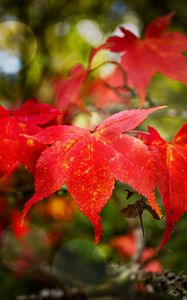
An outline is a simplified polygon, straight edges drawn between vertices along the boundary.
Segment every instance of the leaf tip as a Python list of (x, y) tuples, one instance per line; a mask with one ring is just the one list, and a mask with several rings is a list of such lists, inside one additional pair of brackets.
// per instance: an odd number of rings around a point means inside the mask
[(169, 107), (166, 105), (162, 105), (164, 106), (159, 106), (158, 109), (163, 109)]

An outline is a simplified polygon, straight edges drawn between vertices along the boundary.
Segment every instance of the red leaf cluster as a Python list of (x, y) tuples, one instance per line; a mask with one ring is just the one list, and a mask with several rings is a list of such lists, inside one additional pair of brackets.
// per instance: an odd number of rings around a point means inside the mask
[[(162, 215), (155, 198), (155, 188), (157, 187), (160, 193), (166, 213), (166, 228), (160, 248), (168, 241), (175, 224), (187, 209), (187, 183), (183, 180), (187, 174), (187, 157), (186, 146), (187, 140), (186, 123), (170, 143), (163, 140), (154, 128), (149, 128), (149, 133), (141, 133), (136, 137), (129, 134), (146, 119), (148, 115), (163, 107), (155, 107), (147, 109), (135, 109), (121, 111), (107, 118), (92, 130), (83, 129), (78, 127), (67, 125), (52, 126), (51, 122), (55, 121), (59, 110), (49, 105), (39, 103), (35, 100), (31, 99), (17, 110), (7, 110), (0, 106), (0, 175), (8, 174), (14, 171), (20, 164), (24, 164), (33, 174), (35, 178), (35, 194), (26, 204), (22, 214), (24, 218), (32, 205), (42, 199), (50, 196), (66, 184), (80, 209), (90, 220), (94, 226), (96, 243), (100, 240), (102, 230), (100, 213), (112, 194), (115, 179), (128, 184), (139, 193), (147, 198), (152, 209), (160, 218)], [(167, 32), (173, 13), (155, 20), (148, 25), (144, 38), (140, 39), (124, 28), (120, 28), (124, 37), (113, 36), (107, 39), (105, 43), (91, 51), (90, 60), (86, 69), (80, 63), (72, 68), (67, 77), (55, 82), (56, 106), (60, 111), (71, 112), (75, 109), (87, 110), (83, 101), (84, 85), (91, 71), (91, 63), (96, 53), (102, 49), (108, 49), (114, 52), (121, 53), (121, 59), (115, 72), (110, 76), (104, 79), (99, 78), (90, 80), (85, 95), (95, 98), (95, 106), (101, 108), (113, 103), (124, 103), (126, 100), (125, 96), (135, 87), (143, 105), (146, 95), (146, 91), (152, 77), (156, 72), (160, 72), (172, 78), (187, 84), (187, 61), (181, 51), (187, 50), (187, 38), (179, 32)], [(125, 73), (126, 79), (122, 78)]]
[(120, 62), (127, 75), (128, 83), (130, 87), (135, 88), (141, 100), (141, 104), (144, 104), (147, 89), (152, 77), (156, 72), (160, 72), (172, 78), (172, 79), (180, 81), (187, 85), (187, 61), (182, 52), (187, 50), (187, 37), (178, 32), (166, 32), (169, 26), (174, 13), (172, 13), (163, 17), (159, 17), (150, 23), (147, 28), (143, 39), (140, 39), (128, 30), (122, 27), (120, 28), (123, 35), (123, 37), (115, 36), (110, 37), (100, 46), (92, 50), (90, 58), (92, 60), (98, 51), (104, 49), (108, 49), (113, 52), (122, 53)]
[(55, 108), (46, 104), (42, 104), (38, 103), (35, 99), (30, 99), (32, 100), (27, 101), (24, 105), (17, 110), (6, 110), (0, 105), (0, 145), (1, 143), (0, 152), (0, 175), (8, 174), (18, 167), (20, 164), (24, 164), (33, 173), (38, 158), (41, 152), (44, 148), (44, 146), (30, 139), (24, 137), (23, 134), (35, 134), (41, 130), (40, 126), (46, 124), (57, 116), (58, 112)]
[(35, 183), (36, 191), (34, 195), (25, 206), (23, 213), (24, 217), (32, 205), (44, 198), (49, 196), (61, 188), (63, 184), (67, 184), (69, 192), (73, 195), (79, 207), (84, 214), (88, 216), (95, 228), (95, 241), (99, 241), (102, 230), (101, 226), (100, 213), (112, 194), (115, 179), (127, 183), (140, 193), (146, 197), (160, 217), (161, 213), (155, 199), (154, 191), (155, 185), (153, 169), (151, 167), (151, 157), (147, 147), (140, 139), (126, 134), (137, 126), (151, 113), (160, 107), (147, 109), (123, 111), (113, 115), (106, 119), (92, 131), (72, 126), (63, 125), (59, 126), (54, 126), (47, 128), (30, 138), (39, 143), (52, 146), (43, 151), (38, 161), (35, 174)]

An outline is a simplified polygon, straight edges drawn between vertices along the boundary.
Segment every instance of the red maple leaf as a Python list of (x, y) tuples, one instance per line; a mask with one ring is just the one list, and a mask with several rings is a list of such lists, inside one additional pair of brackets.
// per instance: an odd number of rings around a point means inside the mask
[(120, 62), (127, 75), (128, 83), (129, 86), (136, 89), (140, 97), (142, 106), (144, 104), (146, 92), (152, 76), (157, 72), (160, 72), (173, 79), (187, 84), (187, 60), (181, 52), (187, 50), (187, 37), (178, 32), (168, 32), (166, 31), (170, 24), (173, 13), (163, 16), (152, 21), (148, 26), (143, 39), (138, 38), (131, 32), (122, 27), (120, 29), (124, 35), (123, 37), (115, 36), (108, 38), (104, 44), (97, 48), (91, 50), (90, 61), (98, 51), (102, 49), (108, 49), (114, 52), (122, 52), (121, 62)]
[(151, 113), (160, 107), (147, 109), (123, 111), (113, 115), (106, 119), (92, 131), (72, 126), (61, 125), (48, 128), (31, 137), (37, 142), (52, 145), (42, 152), (37, 164), (35, 176), (35, 185), (36, 189), (35, 194), (26, 204), (23, 211), (23, 218), (33, 204), (44, 198), (49, 196), (58, 190), (66, 183), (69, 191), (73, 196), (81, 211), (88, 217), (95, 227), (95, 239), (98, 243), (102, 231), (100, 213), (102, 209), (109, 199), (112, 193), (115, 179), (125, 182), (147, 198), (154, 209), (161, 216), (160, 211), (155, 199), (154, 191), (155, 183), (153, 170), (151, 166), (150, 154), (145, 144), (140, 140), (133, 136), (127, 135), (126, 133), (136, 127)]
[(81, 93), (83, 84), (87, 77), (88, 71), (89, 70), (85, 69), (83, 65), (79, 64), (77, 64), (72, 68), (68, 74), (67, 78), (60, 79), (56, 80), (55, 84), (54, 85), (54, 89), (56, 97), (56, 107), (60, 110), (66, 112), (73, 108), (73, 109), (76, 107), (80, 108), (84, 110), (86, 109), (84, 104), (82, 100), (82, 96)]
[(40, 153), (44, 148), (44, 146), (32, 140), (26, 139), (22, 134), (33, 134), (37, 133), (40, 129), (39, 125), (44, 125), (57, 116), (58, 110), (46, 104), (41, 104), (33, 99), (28, 101), (21, 107), (17, 111), (10, 110), (6, 110), (0, 105), (0, 145), (1, 143), (0, 152), (0, 175), (7, 174), (11, 172), (21, 164), (26, 165), (31, 172), (33, 172), (36, 162)]
[(153, 128), (149, 127), (149, 135), (144, 135), (142, 136), (144, 140), (149, 147), (152, 157), (154, 161), (155, 167), (156, 184), (160, 193), (162, 197), (163, 204), (166, 212), (166, 227), (163, 239), (158, 249), (158, 250), (162, 248), (169, 239), (175, 224), (180, 218), (187, 210), (187, 184), (186, 180), (187, 172), (187, 122), (176, 135), (171, 142), (167, 142), (161, 138), (157, 131)]

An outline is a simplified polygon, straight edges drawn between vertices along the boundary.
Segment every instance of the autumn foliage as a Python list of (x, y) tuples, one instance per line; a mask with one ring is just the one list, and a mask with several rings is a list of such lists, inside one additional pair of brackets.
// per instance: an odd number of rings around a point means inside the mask
[(97, 48), (92, 50), (91, 55), (91, 60), (99, 50), (108, 49), (113, 52), (122, 53), (120, 63), (127, 75), (128, 85), (134, 88), (137, 92), (143, 105), (145, 100), (147, 88), (152, 77), (156, 72), (160, 72), (170, 77), (175, 80), (178, 80), (187, 85), (187, 76), (186, 72), (187, 66), (187, 62), (182, 52), (187, 50), (187, 40), (185, 36), (178, 32), (167, 32), (173, 13), (166, 16), (156, 19), (149, 24), (147, 28), (143, 39), (138, 38), (134, 34), (122, 27), (120, 28), (123, 35), (123, 37), (114, 36), (107, 39), (105, 43)]
[[(35, 193), (24, 206), (22, 216), (23, 221), (33, 204), (51, 196), (66, 184), (69, 191), (83, 214), (89, 218), (95, 229), (95, 241), (99, 242), (102, 233), (102, 229), (100, 213), (111, 197), (114, 186), (115, 180), (125, 183), (147, 199), (149, 205), (161, 220), (162, 216), (155, 194), (156, 187), (161, 196), (166, 216), (166, 229), (159, 249), (168, 241), (175, 224), (187, 209), (187, 184), (183, 180), (187, 175), (187, 125), (185, 124), (171, 142), (166, 142), (153, 127), (146, 132), (135, 130), (150, 114), (157, 113), (161, 109), (168, 109), (161, 106), (146, 108), (129, 109), (130, 97), (136, 92), (140, 98), (140, 106), (149, 104), (146, 100), (146, 93), (151, 79), (156, 72), (160, 72), (173, 79), (187, 84), (187, 61), (183, 53), (187, 48), (187, 37), (180, 32), (168, 32), (168, 27), (172, 18), (173, 13), (152, 21), (147, 27), (144, 38), (140, 39), (125, 28), (121, 28), (122, 37), (116, 36), (109, 37), (103, 44), (91, 50), (87, 68), (79, 64), (74, 66), (65, 78), (60, 78), (54, 82), (55, 105), (51, 106), (31, 99), (24, 104), (17, 110), (0, 107), (0, 175), (5, 176), (10, 174), (22, 164), (33, 174), (35, 181)], [(125, 109), (102, 119), (101, 123), (93, 128), (84, 129), (70, 124), (76, 111), (84, 111), (89, 115), (93, 108), (102, 110), (102, 117), (105, 113), (104, 109), (112, 104), (123, 104)], [(93, 73), (92, 64), (95, 57), (103, 49), (120, 54), (119, 62), (114, 62), (115, 67), (114, 72), (104, 79), (91, 77)], [(17, 215), (13, 217), (16, 224), (14, 230), (16, 234), (20, 234), (17, 228)], [(21, 234), (25, 234), (28, 229), (24, 229)], [(85, 101), (91, 99), (89, 104)]]

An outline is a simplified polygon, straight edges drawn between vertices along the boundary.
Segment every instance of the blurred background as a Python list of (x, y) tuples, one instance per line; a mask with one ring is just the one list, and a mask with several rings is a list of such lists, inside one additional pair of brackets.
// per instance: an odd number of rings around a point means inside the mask
[[(149, 212), (144, 212), (143, 219), (145, 238), (139, 237), (140, 223), (139, 218), (131, 219), (126, 219), (120, 214), (120, 210), (139, 199), (139, 195), (133, 194), (129, 197), (126, 186), (117, 182), (112, 198), (103, 210), (102, 215), (104, 235), (98, 247), (93, 244), (93, 228), (89, 222), (79, 211), (65, 186), (53, 197), (40, 203), (32, 209), (29, 218), (21, 232), (16, 224), (26, 199), (30, 197), (33, 192), (33, 179), (27, 170), (20, 168), (12, 177), (0, 179), (0, 233), (1, 237), (0, 286), (0, 299), (27, 299), (18, 296), (36, 293), (41, 289), (67, 286), (97, 285), (107, 281), (106, 265), (111, 262), (129, 264), (135, 252), (139, 238), (145, 245), (145, 250), (150, 253), (160, 242), (165, 228), (165, 221), (156, 221)], [(110, 35), (119, 32), (118, 25), (125, 25), (128, 29), (141, 36), (149, 22), (155, 18), (174, 11), (175, 15), (170, 29), (187, 33), (187, 0), (167, 0), (163, 1), (155, 0), (107, 0), (103, 1), (89, 0), (1, 0), (0, 7), (0, 104), (6, 107), (18, 107), (28, 99), (34, 97), (45, 103), (53, 104), (56, 100), (54, 82), (58, 79), (64, 77), (75, 64), (80, 63), (87, 65), (90, 49), (100, 44)], [(156, 74), (152, 79), (148, 91), (155, 104), (169, 105), (167, 111), (155, 116), (151, 116), (141, 128), (146, 129), (146, 125), (154, 126), (164, 138), (171, 139), (187, 118), (187, 87), (160, 74)], [(171, 239), (166, 246), (160, 253), (150, 270), (159, 272), (163, 269), (169, 269), (177, 273), (184, 271), (187, 275), (186, 251), (187, 247), (186, 230), (187, 217), (185, 215), (176, 226)], [(91, 116), (84, 112), (76, 112), (73, 118), (73, 124), (88, 126), (93, 122), (97, 123), (105, 112), (105, 107), (100, 107), (98, 113), (96, 108)], [(130, 298), (135, 300), (134, 287), (126, 291)], [(129, 107), (137, 107), (136, 98)], [(111, 71), (109, 67), (101, 70), (105, 73)], [(97, 60), (102, 61), (104, 53)], [(111, 110), (118, 111), (118, 107)], [(80, 271), (84, 265), (84, 272)]]

